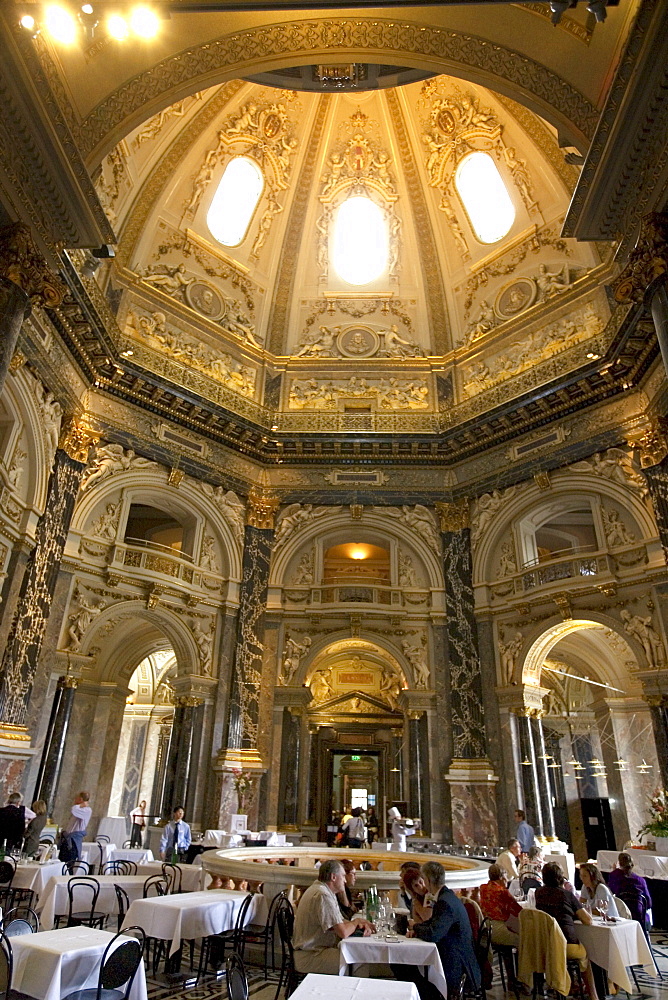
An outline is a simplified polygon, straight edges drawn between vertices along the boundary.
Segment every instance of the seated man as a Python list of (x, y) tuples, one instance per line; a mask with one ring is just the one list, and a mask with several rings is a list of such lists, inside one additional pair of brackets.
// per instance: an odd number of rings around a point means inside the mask
[(521, 853), (521, 849), (519, 841), (514, 838), (509, 840), (506, 849), (502, 852), (496, 860), (496, 864), (503, 870), (509, 882), (518, 877), (518, 863)]
[[(414, 923), (409, 935), (436, 944), (440, 955), (449, 993), (457, 994), (462, 974), (467, 976), (467, 991), (478, 991), (481, 987), (481, 975), (474, 949), (473, 937), (467, 912), (461, 901), (450, 888), (445, 885), (445, 868), (437, 862), (426, 862), (421, 870), (429, 891), (435, 899), (432, 916), (428, 920)], [(392, 964), (392, 971), (398, 980), (415, 982), (422, 1000), (440, 1000), (441, 993), (415, 966)]]
[(364, 919), (346, 920), (342, 915), (336, 894), (344, 892), (346, 884), (344, 866), (338, 860), (328, 860), (322, 863), (318, 871), (318, 880), (306, 889), (297, 907), (293, 936), (295, 966), (298, 972), (338, 975), (340, 960), (338, 942), (360, 931), (365, 936), (369, 936), (376, 928)]

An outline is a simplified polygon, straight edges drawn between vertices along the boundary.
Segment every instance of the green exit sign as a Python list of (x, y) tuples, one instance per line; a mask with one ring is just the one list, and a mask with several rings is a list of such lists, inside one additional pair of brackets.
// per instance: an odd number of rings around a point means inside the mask
[(359, 755), (351, 755), (351, 759), (354, 761), (358, 761), (362, 759), (361, 758)]

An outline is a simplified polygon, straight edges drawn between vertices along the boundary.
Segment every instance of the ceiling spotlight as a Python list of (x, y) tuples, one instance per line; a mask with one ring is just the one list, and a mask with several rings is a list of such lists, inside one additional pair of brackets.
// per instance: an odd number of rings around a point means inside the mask
[(130, 16), (130, 26), (133, 32), (139, 36), (148, 39), (155, 37), (159, 29), (159, 19), (156, 13), (148, 7), (137, 7), (132, 12)]
[(77, 31), (76, 23), (72, 15), (61, 6), (51, 5), (46, 8), (44, 21), (46, 29), (53, 39), (57, 42), (68, 45), (73, 43), (76, 37)]
[(94, 11), (93, 10), (93, 6), (89, 3), (84, 3), (81, 7), (81, 12), (87, 15), (92, 15)]
[(551, 20), (554, 26), (559, 25), (563, 13), (567, 10), (570, 5), (570, 0), (550, 0), (550, 7), (552, 14)]
[(123, 17), (117, 14), (112, 14), (108, 19), (106, 23), (107, 33), (113, 38), (120, 41), (125, 40), (129, 34), (129, 29), (127, 23)]
[(596, 22), (602, 22), (606, 20), (607, 14), (605, 0), (591, 0), (587, 5), (587, 11), (595, 16)]
[(35, 27), (35, 18), (28, 14), (26, 14), (21, 17), (20, 22), (21, 27), (28, 31), (33, 31)]

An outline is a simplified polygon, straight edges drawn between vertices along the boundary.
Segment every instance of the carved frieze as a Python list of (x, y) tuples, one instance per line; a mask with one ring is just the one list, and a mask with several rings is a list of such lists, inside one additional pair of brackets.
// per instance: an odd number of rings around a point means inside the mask
[(391, 377), (367, 378), (352, 376), (347, 379), (293, 379), (289, 393), (289, 409), (296, 409), (336, 410), (348, 400), (353, 402), (365, 401), (381, 410), (421, 410), (429, 408), (429, 389), (425, 379), (418, 377), (411, 379)]

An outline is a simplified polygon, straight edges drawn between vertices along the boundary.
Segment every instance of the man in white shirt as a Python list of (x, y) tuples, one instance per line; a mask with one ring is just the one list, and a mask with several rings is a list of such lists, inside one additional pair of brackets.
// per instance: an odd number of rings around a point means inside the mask
[(172, 820), (168, 822), (164, 828), (160, 844), (160, 855), (163, 860), (170, 861), (175, 851), (178, 860), (182, 860), (191, 844), (191, 833), (189, 824), (183, 821), (184, 812), (183, 807), (177, 806), (173, 811)]
[(293, 937), (295, 967), (299, 972), (338, 975), (339, 967), (339, 941), (357, 932), (367, 937), (375, 930), (374, 925), (363, 919), (346, 920), (341, 912), (336, 894), (345, 890), (345, 871), (340, 861), (328, 860), (322, 863), (318, 871), (318, 880), (305, 891), (299, 903), (296, 914)]
[(500, 866), (506, 875), (509, 882), (518, 877), (518, 870), (517, 863), (521, 853), (521, 847), (519, 841), (514, 838), (508, 841), (506, 850), (503, 851), (496, 860), (496, 864)]
[(71, 808), (71, 818), (62, 830), (63, 842), (61, 849), (61, 856), (64, 849), (69, 856), (60, 858), (66, 861), (80, 859), (83, 843), (93, 810), (88, 805), (90, 794), (86, 791), (81, 791), (76, 798)]

